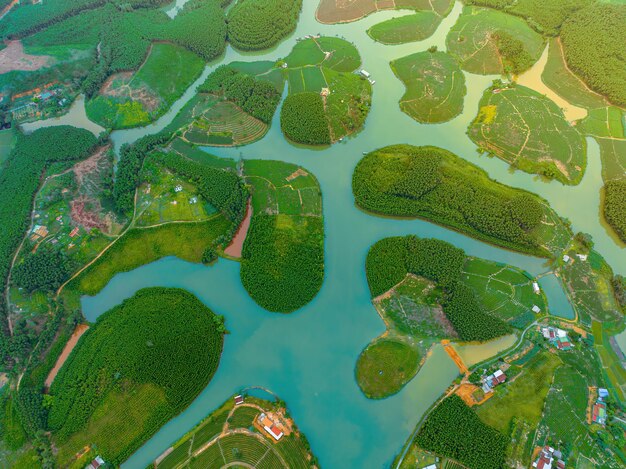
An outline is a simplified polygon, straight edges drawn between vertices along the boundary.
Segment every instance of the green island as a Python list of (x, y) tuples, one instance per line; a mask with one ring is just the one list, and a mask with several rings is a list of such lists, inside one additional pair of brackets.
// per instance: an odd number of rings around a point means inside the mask
[(447, 35), (446, 42), (448, 52), (457, 58), (463, 70), (473, 73), (488, 75), (509, 73), (518, 74), (530, 68), (539, 58), (545, 46), (545, 42), (541, 35), (534, 31), (523, 19), (501, 12), (497, 10), (466, 6), (458, 20)]
[[(535, 321), (537, 315), (547, 313), (547, 303), (544, 293), (533, 288), (536, 280), (527, 273), (513, 267), (477, 258), (465, 256), (464, 252), (443, 241), (407, 237), (403, 238), (387, 238), (376, 243), (369, 251), (366, 263), (366, 272), (374, 306), (385, 323), (387, 330), (382, 336), (374, 340), (360, 355), (356, 369), (357, 382), (368, 398), (382, 398), (399, 391), (416, 373), (425, 359), (431, 346), (441, 340), (484, 341), (513, 332), (513, 328), (523, 330)], [(434, 258), (442, 260), (434, 265), (428, 265)], [(441, 279), (443, 270), (449, 278)]]
[(437, 0), (429, 2), (394, 2), (397, 8), (405, 8), (418, 10), (414, 14), (393, 18), (377, 24), (367, 30), (368, 35), (378, 42), (385, 44), (401, 44), (409, 42), (421, 41), (431, 36), (439, 26), (444, 18), (449, 14), (452, 9), (454, 2), (450, 0)]
[(555, 179), (565, 184), (578, 184), (582, 179), (586, 165), (586, 145), (580, 133), (565, 118), (561, 109), (550, 99), (524, 86), (504, 86), (497, 81), (493, 86), (485, 91), (481, 99), (477, 116), (468, 128), (468, 135), (481, 150), (494, 155), (507, 162), (513, 167), (529, 173), (539, 174), (549, 179)]
[(154, 461), (154, 468), (165, 469), (180, 467), (218, 469), (226, 465), (242, 465), (263, 468), (306, 469), (318, 467), (317, 459), (312, 453), (306, 437), (297, 427), (289, 414), (285, 403), (276, 398), (272, 401), (253, 396), (245, 391), (229, 399), (206, 417), (192, 430), (170, 447)]
[(217, 369), (222, 351), (224, 328), (223, 318), (216, 315), (188, 292), (178, 289), (152, 288), (138, 291), (134, 296), (106, 313), (86, 332), (53, 382), (48, 395), (47, 415), (36, 416), (48, 421), (58, 451), (56, 457), (58, 466), (69, 465), (79, 453), (85, 464), (92, 459), (85, 459), (84, 446), (96, 446), (98, 453), (114, 464), (119, 464), (170, 419), (186, 408), (211, 379)]
[(120, 72), (109, 77), (100, 90), (86, 105), (86, 112), (90, 119), (106, 128), (125, 128), (146, 125), (162, 115), (199, 76), (204, 67), (204, 61), (197, 55), (179, 46), (165, 43), (156, 43), (151, 46), (147, 59), (136, 72)]
[(246, 160), (243, 166), (243, 173), (246, 181), (251, 187), (251, 212), (250, 227), (244, 242), (241, 257), (241, 278), (243, 285), (250, 295), (260, 306), (271, 311), (289, 313), (309, 303), (320, 289), (324, 278), (324, 230), (320, 187), (315, 177), (302, 168), (282, 161)]
[(266, 134), (279, 102), (284, 84), (280, 70), (276, 68), (272, 62), (257, 64), (262, 68), (251, 75), (238, 69), (243, 63), (218, 67), (198, 88), (198, 92), (181, 110), (164, 131), (176, 131), (182, 140), (194, 145), (235, 146), (249, 144), (260, 139)]
[(227, 18), (228, 28), (228, 40), (235, 48), (243, 50), (257, 50), (271, 48), (295, 30), (302, 5), (302, 0), (238, 0), (228, 12)]
[(366, 155), (357, 165), (354, 172), (352, 185), (356, 203), (361, 208), (373, 214), (426, 219), (496, 245), (542, 257), (554, 257), (564, 249), (571, 236), (569, 228), (544, 200), (531, 193), (501, 184), (493, 180), (481, 169), (446, 150), (435, 147), (416, 147), (408, 145), (394, 145), (377, 150)]
[(354, 45), (340, 38), (328, 37), (313, 37), (299, 41), (282, 63), (287, 72), (289, 88), (289, 93), (282, 106), (280, 119), (283, 132), (288, 139), (297, 143), (312, 145), (326, 145), (334, 143), (361, 130), (370, 108), (372, 88), (370, 82), (364, 77), (353, 73), (362, 62), (359, 53)]
[(455, 59), (445, 52), (427, 51), (413, 54), (393, 61), (390, 65), (395, 75), (406, 85), (406, 91), (400, 100), (400, 109), (417, 121), (423, 123), (438, 123), (445, 122), (459, 115), (463, 109), (463, 103), (466, 92), (465, 77)]

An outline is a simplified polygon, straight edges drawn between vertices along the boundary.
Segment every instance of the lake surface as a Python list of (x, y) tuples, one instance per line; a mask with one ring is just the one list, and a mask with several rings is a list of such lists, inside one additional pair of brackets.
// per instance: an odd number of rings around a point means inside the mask
[[(425, 411), (458, 375), (458, 370), (441, 346), (436, 346), (419, 374), (399, 394), (380, 401), (366, 400), (354, 380), (354, 367), (360, 351), (385, 328), (371, 303), (364, 270), (367, 249), (382, 237), (411, 234), (442, 239), (464, 249), (470, 255), (508, 263), (538, 275), (548, 270), (545, 260), (502, 250), (421, 220), (399, 220), (369, 216), (355, 207), (351, 189), (352, 172), (363, 153), (389, 144), (438, 145), (484, 168), (496, 180), (543, 195), (561, 215), (570, 219), (574, 229), (592, 234), (596, 249), (605, 256), (617, 272), (626, 273), (624, 250), (599, 222), (600, 207), (601, 170), (598, 145), (588, 139), (589, 163), (581, 185), (567, 188), (557, 182), (548, 183), (522, 172), (511, 172), (508, 165), (499, 159), (479, 156), (464, 131), (475, 115), (482, 92), (494, 78), (466, 74), (468, 91), (463, 115), (441, 125), (420, 125), (400, 111), (397, 103), (405, 90), (389, 68), (389, 61), (435, 45), (445, 51), (445, 35), (463, 9), (459, 2), (432, 38), (421, 42), (397, 46), (383, 46), (372, 41), (365, 32), (374, 23), (406, 13), (380, 12), (358, 22), (333, 26), (317, 24), (314, 17), (317, 0), (305, 0), (298, 31), (271, 51), (263, 54), (242, 54), (229, 47), (223, 57), (208, 66), (202, 76), (162, 118), (147, 128), (118, 131), (111, 135), (116, 147), (164, 128), (195, 92), (195, 87), (219, 64), (239, 60), (274, 60), (287, 55), (295, 43), (295, 38), (310, 34), (340, 35), (356, 44), (363, 57), (363, 66), (376, 80), (371, 111), (362, 133), (324, 150), (291, 146), (281, 134), (278, 111), (269, 132), (261, 141), (243, 148), (206, 150), (216, 155), (234, 158), (278, 159), (299, 164), (316, 175), (322, 189), (325, 219), (326, 251), (325, 282), (314, 301), (292, 315), (270, 314), (256, 305), (241, 286), (238, 263), (221, 259), (213, 268), (168, 258), (115, 277), (98, 296), (83, 298), (83, 310), (90, 321), (138, 290), (150, 286), (174, 286), (190, 290), (217, 313), (225, 315), (228, 331), (220, 367), (209, 385), (187, 410), (167, 424), (123, 465), (130, 468), (143, 468), (234, 392), (249, 386), (265, 386), (286, 401), (298, 426), (304, 431), (323, 468), (387, 468)], [(557, 278), (540, 280), (552, 311), (568, 318), (565, 295)], [(487, 358), (515, 339), (503, 339), (468, 352), (468, 358)]]

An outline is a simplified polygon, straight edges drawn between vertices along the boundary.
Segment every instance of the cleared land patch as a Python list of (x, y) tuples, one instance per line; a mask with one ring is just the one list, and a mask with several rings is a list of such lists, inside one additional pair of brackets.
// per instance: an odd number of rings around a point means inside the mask
[(529, 173), (538, 174), (568, 184), (578, 184), (582, 178), (586, 164), (585, 143), (579, 132), (567, 122), (561, 109), (550, 99), (528, 88), (522, 86), (504, 87), (496, 84), (484, 92), (479, 105), (479, 113), (469, 127), (468, 134), (480, 149), (498, 157), (515, 167)]
[(469, 72), (486, 75), (491, 74), (520, 73), (526, 70), (539, 59), (546, 44), (541, 36), (529, 27), (523, 19), (495, 10), (465, 6), (457, 22), (451, 29), (446, 39), (448, 52), (458, 59), (463, 69)]
[(319, 22), (329, 24), (350, 22), (358, 20), (368, 15), (377, 11), (395, 9), (424, 10), (433, 10), (442, 15), (448, 10), (451, 2), (450, 0), (320, 0), (316, 13), (316, 17)]
[(391, 62), (391, 67), (397, 77), (405, 84), (406, 90), (400, 101), (400, 109), (419, 122), (426, 123), (438, 123), (448, 121), (461, 113), (463, 108), (463, 101), (466, 93), (465, 78), (457, 63), (449, 54), (442, 52), (426, 52), (413, 54)]
[(54, 61), (53, 57), (42, 55), (31, 55), (25, 52), (21, 41), (10, 41), (0, 52), (0, 74), (2, 74), (13, 71), (34, 71), (50, 65)]

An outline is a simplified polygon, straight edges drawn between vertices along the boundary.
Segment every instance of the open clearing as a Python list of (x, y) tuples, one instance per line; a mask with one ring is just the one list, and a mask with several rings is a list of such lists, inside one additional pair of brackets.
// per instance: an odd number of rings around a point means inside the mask
[(565, 184), (578, 184), (582, 178), (586, 164), (586, 152), (585, 143), (579, 132), (567, 122), (561, 109), (550, 99), (526, 87), (516, 86), (509, 88), (500, 88), (495, 86), (486, 90), (479, 104), (479, 113), (468, 129), (468, 135), (481, 149), (500, 158), (515, 167), (529, 173), (539, 174), (551, 179), (556, 179)]
[(466, 93), (465, 78), (456, 61), (448, 54), (444, 52), (419, 52), (391, 62), (391, 67), (397, 77), (405, 84), (406, 90), (400, 101), (400, 109), (420, 123), (439, 123), (447, 121), (462, 113), (463, 101)]
[(330, 24), (352, 22), (360, 19), (376, 11), (396, 9), (423, 10), (433, 10), (442, 15), (448, 10), (452, 2), (449, 0), (320, 0), (316, 13), (316, 19), (321, 23)]
[(0, 51), (0, 74), (7, 73), (13, 71), (35, 71), (50, 65), (53, 63), (54, 59), (50, 56), (38, 55), (30, 55), (25, 52), (22, 42), (18, 40), (16, 41), (9, 41), (5, 48)]

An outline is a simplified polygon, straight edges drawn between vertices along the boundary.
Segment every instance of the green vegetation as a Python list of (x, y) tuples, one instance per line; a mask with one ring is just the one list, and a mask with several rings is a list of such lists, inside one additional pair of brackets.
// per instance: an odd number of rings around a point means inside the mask
[(368, 80), (353, 73), (362, 62), (357, 49), (350, 43), (342, 39), (333, 37), (315, 37), (298, 42), (284, 61), (289, 84), (289, 94), (284, 103), (281, 112), (281, 128), (288, 138), (297, 143), (321, 145), (337, 142), (346, 136), (358, 132), (362, 127), (370, 109), (372, 88)]
[(495, 10), (466, 6), (458, 20), (448, 34), (446, 41), (448, 51), (459, 60), (462, 68), (468, 72), (487, 75), (492, 74), (504, 74), (509, 73), (518, 74), (528, 69), (538, 60), (545, 46), (543, 38), (536, 32), (532, 30), (524, 20)]
[(471, 469), (499, 469), (504, 466), (504, 457), (507, 444), (507, 438), (495, 429), (483, 423), (469, 407), (455, 394), (441, 401), (427, 417), (415, 438), (416, 443), (422, 448), (457, 460)]
[[(55, 163), (65, 164), (69, 162), (86, 158), (96, 144), (96, 138), (88, 131), (67, 126), (58, 126), (38, 130), (27, 136), (19, 133), (15, 146), (0, 175), (0, 220), (2, 220), (2, 229), (0, 233), (0, 274), (2, 289), (4, 291), (13, 256), (20, 243), (29, 224), (33, 198), (40, 184), (40, 178), (48, 166)], [(0, 344), (0, 356), (3, 363), (9, 363), (23, 356), (30, 346), (25, 336), (8, 339), (3, 335)], [(6, 301), (0, 301), (0, 316), (4, 322), (6, 315)]]
[(95, 295), (105, 287), (115, 274), (132, 270), (161, 258), (169, 256), (176, 256), (186, 261), (199, 263), (202, 259), (202, 255), (207, 246), (215, 246), (227, 238), (234, 225), (221, 215), (217, 215), (205, 222), (195, 223), (179, 223), (147, 228), (138, 228), (130, 230), (106, 251), (101, 257), (70, 284), (70, 288), (78, 290), (82, 294)]
[(60, 465), (65, 465), (87, 444), (96, 444), (103, 457), (114, 464), (120, 464), (167, 421), (182, 411), (208, 383), (217, 369), (222, 349), (224, 328), (223, 318), (214, 314), (190, 293), (178, 289), (152, 288), (139, 291), (131, 298), (101, 316), (93, 327), (85, 334), (57, 376), (50, 390), (51, 401), (48, 422), (59, 450), (57, 457)]
[(626, 242), (626, 179), (607, 181), (604, 187), (604, 215), (607, 221), (612, 227), (623, 242)]
[(564, 23), (561, 29), (561, 38), (563, 46), (564, 55), (570, 69), (580, 77), (591, 89), (607, 97), (609, 101), (620, 106), (626, 106), (626, 58), (620, 53), (622, 46), (626, 41), (626, 8), (622, 5), (613, 5), (602, 2), (594, 2), (587, 7), (579, 10), (570, 16)]
[(399, 44), (403, 43), (423, 40), (431, 36), (437, 29), (444, 17), (448, 15), (452, 8), (453, 4), (452, 0), (440, 0), (433, 2), (416, 2), (411, 0), (402, 2), (395, 2), (395, 8), (405, 8), (418, 10), (415, 14), (393, 18), (377, 24), (370, 28), (367, 32), (373, 39), (384, 44)]
[(24, 262), (16, 266), (12, 273), (12, 280), (18, 287), (22, 287), (29, 292), (37, 291), (52, 291), (56, 289), (68, 278), (70, 271), (67, 259), (63, 253), (43, 247), (33, 254), (26, 255)]
[(138, 71), (132, 75), (125, 73), (113, 76), (100, 92), (86, 103), (86, 109), (88, 117), (104, 127), (118, 129), (146, 125), (162, 115), (183, 93), (200, 74), (205, 66), (203, 60), (195, 54), (179, 46), (165, 43), (154, 43), (151, 48), (148, 58)]
[(238, 0), (228, 13), (228, 39), (235, 48), (243, 50), (258, 50), (270, 48), (294, 31), (297, 23), (302, 5), (302, 0)]
[(282, 423), (288, 416), (283, 404), (246, 396), (244, 392), (245, 402), (235, 407), (232, 397), (214, 411), (174, 445), (169, 453), (155, 466), (159, 469), (169, 469), (182, 466), (194, 468), (206, 468), (217, 469), (227, 464), (252, 466), (261, 468), (302, 469), (309, 469), (317, 466), (317, 460), (311, 452), (308, 441), (292, 422), (291, 432), (284, 434), (277, 443), (264, 431), (253, 425), (253, 421), (262, 411), (274, 420)]
[(413, 54), (391, 62), (391, 67), (395, 74), (406, 86), (406, 91), (400, 101), (400, 109), (417, 121), (423, 123), (438, 123), (447, 121), (459, 115), (462, 111), (464, 98), (466, 93), (465, 78), (456, 61), (448, 54), (444, 52), (431, 52), (427, 51)]
[(496, 84), (486, 90), (479, 104), (479, 113), (468, 129), (468, 135), (480, 149), (496, 156), (509, 163), (514, 167), (529, 173), (540, 174), (550, 179), (556, 179), (565, 184), (578, 184), (582, 178), (586, 164), (586, 149), (585, 142), (579, 132), (567, 122), (561, 109), (549, 98), (523, 86), (508, 88)]
[(375, 214), (423, 218), (460, 231), (468, 235), (511, 249), (544, 257), (552, 256), (561, 251), (572, 236), (567, 227), (542, 199), (531, 193), (503, 185), (492, 180), (483, 170), (447, 151), (436, 147), (415, 147), (407, 145), (396, 145), (380, 149), (366, 155), (357, 165), (353, 177), (353, 192), (358, 206)]
[(356, 367), (356, 378), (360, 388), (369, 399), (377, 399), (386, 397), (397, 392), (409, 381), (413, 378), (417, 371), (420, 363), (420, 356), (414, 347), (399, 341), (383, 338), (371, 343), (360, 355)]
[(251, 296), (260, 306), (271, 311), (287, 313), (296, 310), (312, 300), (321, 287), (324, 274), (324, 233), (320, 190), (317, 180), (303, 169), (288, 163), (276, 161), (249, 160), (244, 163), (244, 174), (247, 182), (251, 185), (253, 214), (242, 252), (241, 278), (243, 285)]
[(461, 339), (469, 341), (476, 340), (484, 341), (510, 333), (511, 328), (501, 320), (484, 312), (471, 289), (460, 281), (462, 268), (465, 260), (464, 252), (446, 242), (434, 239), (423, 239), (413, 236), (386, 238), (378, 242), (371, 247), (366, 260), (366, 273), (371, 293), (374, 297), (386, 292), (404, 279), (407, 273), (424, 277), (433, 282), (444, 291), (441, 302), (444, 312)]

